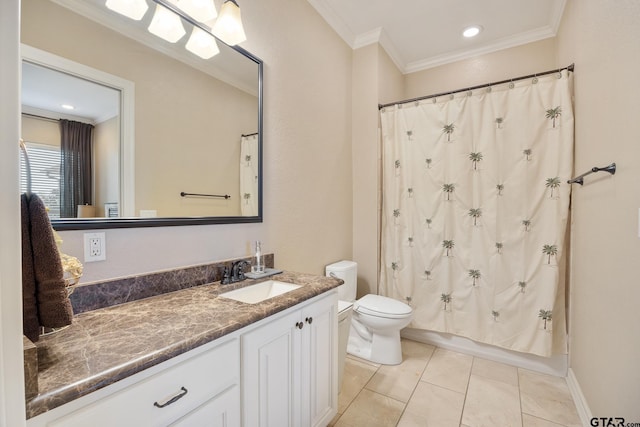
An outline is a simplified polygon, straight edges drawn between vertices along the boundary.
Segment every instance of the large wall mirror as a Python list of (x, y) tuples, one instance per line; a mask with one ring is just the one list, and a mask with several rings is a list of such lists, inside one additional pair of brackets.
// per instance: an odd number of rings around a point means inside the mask
[[(147, 0), (150, 9), (140, 21), (131, 20), (106, 8), (104, 0), (22, 0), (22, 135), (29, 153), (32, 189), (48, 204), (54, 229), (118, 228), (221, 223), (262, 222), (262, 61), (243, 49), (217, 42), (220, 53), (205, 60), (185, 49), (194, 21), (182, 13), (185, 36), (175, 43), (170, 43), (147, 32), (156, 3), (169, 4), (167, 0)], [(77, 177), (59, 164), (61, 158), (75, 156), (73, 135), (90, 133), (91, 151), (75, 161), (89, 166)], [(26, 187), (26, 176), (21, 176), (22, 185)], [(215, 0), (219, 11), (222, 1)]]

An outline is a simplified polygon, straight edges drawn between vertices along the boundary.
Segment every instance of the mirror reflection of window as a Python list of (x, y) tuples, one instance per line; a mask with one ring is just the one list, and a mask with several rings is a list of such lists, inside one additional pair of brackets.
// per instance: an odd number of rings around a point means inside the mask
[(22, 135), (25, 140), (56, 148), (58, 155), (58, 204), (55, 209), (49, 206), (51, 212), (56, 212), (52, 219), (107, 216), (102, 207), (105, 202), (121, 201), (119, 164), (120, 160), (120, 91), (56, 68), (24, 60), (22, 67)]
[[(55, 219), (60, 218), (60, 148), (52, 145), (42, 144), (26, 141), (25, 144), (27, 148), (31, 168), (32, 192), (38, 194), (48, 209), (50, 218)], [(20, 192), (23, 193), (27, 192), (27, 176), (25, 160), (22, 151), (20, 153)]]

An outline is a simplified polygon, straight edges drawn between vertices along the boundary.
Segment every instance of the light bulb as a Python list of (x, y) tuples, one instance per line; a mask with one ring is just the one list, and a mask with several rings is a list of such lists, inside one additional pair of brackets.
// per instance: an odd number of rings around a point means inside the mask
[(482, 31), (482, 27), (480, 26), (470, 26), (463, 31), (463, 36), (467, 38), (471, 38), (476, 36)]

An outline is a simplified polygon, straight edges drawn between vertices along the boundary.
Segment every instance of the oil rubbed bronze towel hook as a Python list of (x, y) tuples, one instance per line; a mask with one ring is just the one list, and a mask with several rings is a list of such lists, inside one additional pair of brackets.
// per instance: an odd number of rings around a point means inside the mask
[(576, 183), (582, 185), (584, 184), (584, 177), (592, 173), (603, 171), (609, 172), (612, 175), (614, 175), (616, 171), (616, 162), (604, 167), (594, 167), (589, 171), (582, 174), (574, 178), (567, 181), (568, 184)]

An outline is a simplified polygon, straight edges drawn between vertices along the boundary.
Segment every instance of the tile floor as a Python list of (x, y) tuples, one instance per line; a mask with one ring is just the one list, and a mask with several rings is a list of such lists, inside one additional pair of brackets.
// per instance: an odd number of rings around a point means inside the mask
[(383, 366), (348, 355), (345, 365), (343, 385), (339, 397), (338, 413), (329, 425), (337, 427), (413, 427), (490, 427), (581, 427), (580, 420), (564, 378), (554, 377), (409, 340), (402, 340), (403, 362), (396, 366)]

